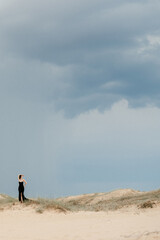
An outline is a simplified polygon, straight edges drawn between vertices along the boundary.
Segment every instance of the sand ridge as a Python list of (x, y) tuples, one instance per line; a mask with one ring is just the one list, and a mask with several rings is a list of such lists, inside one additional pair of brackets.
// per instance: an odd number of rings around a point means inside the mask
[(4, 199), (4, 197), (1, 193), (0, 195), (0, 199)]
[(148, 192), (141, 192), (136, 190), (130, 189), (119, 189), (114, 191), (105, 193), (95, 193), (79, 195), (75, 196), (70, 196), (57, 199), (61, 201), (64, 203), (72, 203), (74, 202), (76, 204), (88, 206), (91, 206), (98, 210), (104, 210), (104, 205), (111, 203), (119, 200), (121, 201), (124, 198), (138, 197), (143, 195)]
[(79, 200), (83, 198), (91, 197), (95, 197), (93, 198), (95, 199), (99, 198), (101, 201), (101, 198), (109, 200), (108, 199), (114, 198), (117, 197), (115, 198), (126, 196), (130, 196), (138, 194), (142, 194), (145, 192), (136, 191), (138, 190), (128, 189), (117, 189), (119, 190), (110, 191), (112, 192), (102, 193), (95, 193), (79, 195), (75, 196), (71, 196), (65, 197), (66, 201), (71, 200)]

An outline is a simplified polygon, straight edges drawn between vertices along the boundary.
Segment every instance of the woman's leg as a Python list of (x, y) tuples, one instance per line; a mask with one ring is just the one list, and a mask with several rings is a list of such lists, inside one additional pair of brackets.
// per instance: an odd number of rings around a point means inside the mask
[(21, 193), (19, 191), (19, 201), (21, 201)]
[(22, 194), (23, 202), (25, 201), (24, 190)]
[(23, 196), (21, 191), (21, 203), (23, 203)]

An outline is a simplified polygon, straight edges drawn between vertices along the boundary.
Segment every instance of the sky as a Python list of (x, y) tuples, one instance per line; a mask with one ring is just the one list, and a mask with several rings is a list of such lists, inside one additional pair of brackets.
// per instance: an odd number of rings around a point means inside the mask
[(0, 0), (0, 7), (0, 163), (0, 192), (13, 196), (17, 196), (18, 181), (17, 174), (24, 174), (27, 181), (25, 192), (27, 197), (56, 197), (97, 192), (106, 192), (122, 188), (131, 188), (143, 191), (158, 189), (160, 181), (160, 138), (160, 57), (160, 2), (156, 0), (121, 0), (117, 1), (109, 0), (29, 0), (25, 1), (15, 0)]

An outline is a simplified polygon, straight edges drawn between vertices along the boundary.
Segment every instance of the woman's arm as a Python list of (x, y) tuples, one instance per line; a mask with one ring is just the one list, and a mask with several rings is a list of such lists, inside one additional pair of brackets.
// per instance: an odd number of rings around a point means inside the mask
[(25, 187), (27, 183), (25, 179), (23, 179), (23, 182), (25, 183)]

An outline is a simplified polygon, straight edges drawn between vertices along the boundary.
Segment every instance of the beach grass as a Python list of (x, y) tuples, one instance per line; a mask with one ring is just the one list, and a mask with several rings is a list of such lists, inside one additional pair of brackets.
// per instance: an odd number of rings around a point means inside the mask
[(36, 198), (38, 199), (30, 200), (23, 203), (27, 206), (29, 206), (29, 205), (34, 207), (37, 213), (42, 213), (47, 210), (53, 210), (58, 212), (62, 212), (65, 213), (70, 210), (71, 209), (69, 209), (65, 206), (64, 205), (64, 204), (57, 201), (53, 199), (48, 199), (40, 198)]
[[(91, 196), (84, 195), (84, 196), (78, 199), (74, 199), (74, 198), (70, 200), (64, 199), (66, 198), (59, 199), (60, 202), (65, 203), (65, 204), (69, 210), (74, 211), (102, 211), (117, 210), (126, 207), (135, 206), (138, 208), (153, 208), (156, 204), (160, 203), (160, 190), (155, 190), (157, 191), (146, 192), (139, 194), (135, 194), (131, 196), (117, 197), (112, 197), (109, 199), (105, 199), (105, 192), (103, 195), (103, 199), (94, 203), (93, 200), (95, 200), (97, 196), (96, 194), (95, 194)], [(107, 192), (106, 195), (108, 194)]]
[[(41, 214), (45, 211), (55, 211), (61, 213), (84, 211), (113, 211), (123, 208), (132, 207), (130, 206), (135, 206), (139, 209), (153, 208), (158, 204), (160, 204), (160, 189), (155, 191), (145, 192), (136, 193), (132, 195), (119, 196), (113, 197), (108, 197), (110, 193), (105, 193), (85, 194), (78, 197), (77, 196), (70, 198), (66, 197), (55, 199), (47, 199), (43, 198), (31, 199), (24, 202), (22, 206), (26, 207), (30, 206), (34, 208), (36, 212)], [(14, 205), (19, 204), (18, 200), (7, 195), (1, 193), (0, 204), (0, 211), (4, 210), (6, 207), (8, 208)]]
[(16, 204), (14, 203), (18, 202), (18, 200), (10, 196), (4, 194), (0, 194), (1, 195), (0, 202), (0, 206), (4, 205), (8, 204), (6, 205), (11, 204)]

